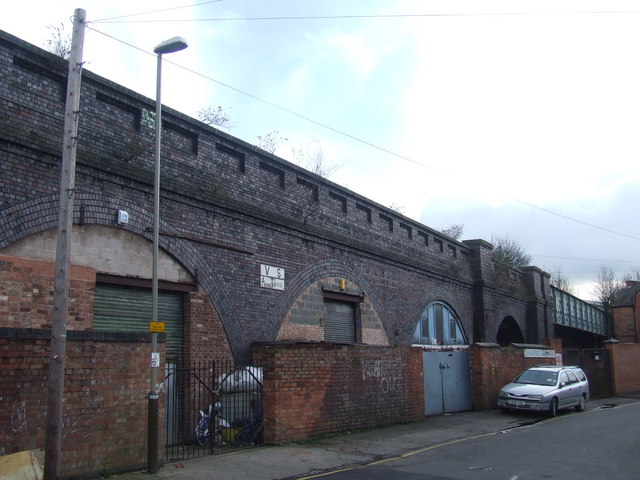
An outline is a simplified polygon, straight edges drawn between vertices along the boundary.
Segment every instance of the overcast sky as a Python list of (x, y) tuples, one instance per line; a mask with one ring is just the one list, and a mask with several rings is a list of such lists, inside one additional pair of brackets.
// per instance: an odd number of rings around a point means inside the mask
[(189, 49), (166, 56), (163, 74), (163, 103), (195, 118), (200, 108), (222, 106), (232, 120), (227, 132), (253, 144), (271, 132), (279, 132), (278, 155), (291, 160), (293, 150), (322, 151), (324, 165), (338, 167), (329, 179), (438, 230), (464, 223), (464, 239), (509, 236), (533, 256), (533, 264), (549, 272), (560, 268), (581, 298), (590, 299), (601, 264), (613, 268), (620, 277), (640, 265), (640, 224), (637, 220), (640, 188), (640, 6), (637, 1), (595, 0), (518, 1), (338, 0), (129, 0), (21, 1), (4, 4), (0, 28), (42, 48), (51, 34), (50, 25), (63, 25), (69, 35), (74, 8), (84, 8), (89, 22), (84, 45), (85, 68), (154, 99), (155, 93), (155, 56), (148, 54), (163, 40), (179, 34), (189, 41)]

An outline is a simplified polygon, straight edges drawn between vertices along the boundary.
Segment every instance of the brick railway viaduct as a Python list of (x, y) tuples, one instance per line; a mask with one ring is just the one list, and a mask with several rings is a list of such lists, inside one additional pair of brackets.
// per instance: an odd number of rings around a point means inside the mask
[[(480, 239), (460, 242), (341, 186), (169, 108), (163, 109), (160, 260), (161, 315), (168, 327), (160, 349), (169, 363), (191, 363), (218, 359), (243, 364), (257, 360), (264, 366), (264, 436), (273, 442), (331, 432), (423, 418), (431, 387), (426, 384), (422, 350), (409, 347), (416, 344), (436, 355), (457, 349), (471, 351), (464, 369), (473, 371), (475, 407), (491, 407), (498, 388), (527, 363), (539, 361), (508, 349), (494, 349), (495, 345), (550, 343), (557, 353), (561, 344), (554, 334), (554, 322), (573, 327), (577, 299), (565, 298), (549, 285), (549, 275), (534, 266), (516, 270), (493, 262), (490, 243)], [(64, 442), (64, 475), (84, 475), (107, 469), (132, 469), (143, 463), (149, 345), (148, 332), (152, 253), (154, 101), (85, 70), (81, 90), (69, 302), (65, 425), (74, 427)], [(44, 436), (42, 420), (51, 318), (67, 62), (0, 30), (0, 371), (0, 454), (39, 447)], [(185, 409), (172, 415), (182, 418), (195, 412)], [(192, 432), (190, 420), (184, 420), (185, 432)], [(175, 388), (186, 399), (192, 393)], [(592, 314), (589, 325), (600, 321)]]
[[(355, 341), (379, 345), (410, 344), (423, 311), (434, 302), (441, 302), (459, 318), (467, 343), (496, 340), (505, 319), (531, 344), (553, 336), (549, 276), (535, 267), (518, 270), (497, 266), (490, 258), (491, 245), (484, 240), (457, 241), (411, 219), (218, 130), (167, 108), (163, 119), (161, 245), (163, 256), (160, 275), (165, 287), (188, 285), (191, 307), (186, 309), (187, 356), (195, 360), (202, 349), (197, 336), (205, 332), (219, 332), (215, 339), (237, 359), (247, 360), (254, 341), (296, 340), (323, 341), (323, 298), (356, 302)], [(82, 83), (74, 223), (74, 264), (95, 269), (97, 282), (122, 280), (123, 285), (149, 280), (152, 215), (154, 118), (152, 101), (85, 70)], [(0, 35), (0, 99), (3, 114), (0, 123), (0, 253), (4, 255), (51, 261), (57, 217), (61, 141), (66, 83), (66, 62), (6, 34)], [(284, 290), (261, 287), (261, 265), (284, 270)], [(71, 321), (73, 328), (92, 329), (91, 313)], [(118, 210), (127, 211), (129, 222), (118, 225)]]

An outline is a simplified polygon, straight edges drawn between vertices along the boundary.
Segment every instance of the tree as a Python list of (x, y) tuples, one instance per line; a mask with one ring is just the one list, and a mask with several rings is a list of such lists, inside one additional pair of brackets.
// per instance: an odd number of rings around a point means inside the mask
[(640, 281), (640, 267), (633, 267), (628, 273), (627, 272), (623, 278), (624, 281)]
[(573, 286), (568, 278), (562, 272), (561, 267), (555, 267), (551, 273), (550, 284), (555, 287), (569, 294), (574, 295), (574, 290)]
[(209, 107), (205, 108), (198, 111), (198, 119), (203, 122), (209, 125), (226, 128), (231, 128), (230, 121), (230, 117), (227, 113), (222, 106), (214, 107)]
[(51, 25), (47, 27), (49, 31), (49, 37), (45, 42), (46, 49), (50, 52), (66, 60), (70, 59), (71, 49), (71, 36), (65, 32), (65, 28), (63, 22), (59, 26)]
[(616, 278), (614, 270), (612, 268), (605, 265), (601, 265), (595, 285), (592, 293), (597, 301), (606, 309), (607, 307), (612, 305), (617, 295), (624, 286), (624, 283), (620, 280)]
[(462, 237), (464, 229), (464, 224), (453, 224), (448, 227), (444, 229), (441, 230), (441, 233), (450, 237), (456, 240), (460, 240)]
[(613, 305), (619, 293), (625, 286), (623, 282), (616, 278), (614, 270), (606, 265), (601, 265), (597, 280), (592, 293), (597, 301), (600, 303), (604, 311), (605, 319), (610, 328), (611, 337), (615, 336), (613, 320)]
[(274, 155), (282, 141), (288, 141), (288, 139), (279, 135), (279, 130), (275, 130), (268, 133), (263, 136), (258, 136), (258, 141), (257, 146), (262, 149)]
[(298, 165), (324, 178), (329, 178), (339, 167), (336, 165), (326, 165), (323, 154), (322, 147), (319, 141), (315, 140), (305, 148), (293, 148), (292, 151), (294, 162)]
[(394, 211), (402, 215), (406, 214), (405, 213), (405, 207), (401, 205), (394, 203), (392, 203), (387, 207)]
[[(324, 178), (330, 177), (339, 167), (334, 165), (326, 165), (324, 160), (322, 148), (319, 141), (315, 140), (305, 147), (293, 148), (291, 150), (292, 154), (291, 161), (297, 165), (311, 172)], [(288, 138), (281, 136), (277, 129), (262, 136), (258, 136), (258, 142), (256, 146), (270, 153), (275, 154), (282, 142), (289, 142)]]
[(492, 259), (501, 266), (507, 266), (517, 268), (521, 268), (530, 265), (531, 261), (531, 257), (515, 240), (505, 235), (500, 236), (492, 236), (492, 243), (494, 247), (491, 253)]

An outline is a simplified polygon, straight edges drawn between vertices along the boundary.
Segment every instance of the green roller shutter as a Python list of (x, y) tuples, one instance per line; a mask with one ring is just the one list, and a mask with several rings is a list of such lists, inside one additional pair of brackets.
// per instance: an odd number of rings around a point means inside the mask
[[(94, 330), (124, 332), (149, 332), (149, 322), (151, 321), (152, 301), (151, 291), (148, 289), (108, 284), (96, 284), (94, 311)], [(183, 330), (183, 294), (178, 292), (160, 291), (158, 297), (158, 321), (165, 322), (167, 347), (167, 359), (176, 359), (182, 356)]]
[(354, 304), (345, 302), (331, 301), (325, 299), (324, 306), (325, 310), (324, 329), (324, 340), (328, 342), (345, 343), (356, 343), (355, 320), (355, 309)]

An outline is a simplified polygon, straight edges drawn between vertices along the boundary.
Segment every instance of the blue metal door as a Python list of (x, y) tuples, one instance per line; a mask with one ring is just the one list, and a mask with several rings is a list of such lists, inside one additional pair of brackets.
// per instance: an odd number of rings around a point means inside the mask
[(428, 351), (423, 353), (425, 415), (435, 415), (469, 410), (473, 409), (473, 400), (471, 386), (469, 351)]

